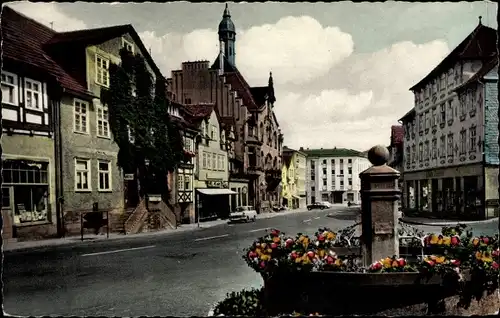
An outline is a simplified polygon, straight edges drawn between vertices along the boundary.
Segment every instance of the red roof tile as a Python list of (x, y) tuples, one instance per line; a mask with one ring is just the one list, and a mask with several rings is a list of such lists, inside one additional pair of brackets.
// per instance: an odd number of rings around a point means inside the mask
[(183, 106), (186, 111), (188, 116), (199, 119), (204, 118), (210, 116), (213, 110), (215, 105), (213, 104), (189, 104)]
[(4, 58), (17, 62), (30, 65), (30, 66), (44, 70), (56, 78), (64, 88), (78, 93), (89, 94), (86, 87), (73, 78), (59, 65), (50, 56), (43, 48), (44, 44), (48, 42), (57, 32), (19, 13), (7, 6), (3, 6), (1, 24), (2, 29), (3, 41), (2, 49)]
[(480, 22), (477, 27), (446, 57), (426, 76), (411, 88), (409, 90), (414, 90), (419, 88), (433, 78), (437, 76), (447, 68), (449, 68), (459, 59), (489, 59), (494, 53), (495, 55), (497, 49), (496, 44), (497, 37), (495, 29), (482, 25)]
[(391, 127), (391, 144), (392, 146), (401, 144), (403, 143), (404, 135), (404, 129), (402, 125), (394, 125), (392, 126)]

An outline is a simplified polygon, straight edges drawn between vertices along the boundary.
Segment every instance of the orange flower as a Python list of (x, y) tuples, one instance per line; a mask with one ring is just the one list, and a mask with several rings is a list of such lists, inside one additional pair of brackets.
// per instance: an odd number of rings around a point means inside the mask
[(392, 263), (392, 267), (398, 267), (398, 265), (399, 265), (397, 261), (393, 261)]
[(273, 242), (277, 243), (280, 242), (280, 238), (278, 237), (274, 237), (273, 240)]
[(436, 257), (435, 261), (437, 264), (441, 264), (445, 262), (445, 257), (443, 256), (439, 257)]

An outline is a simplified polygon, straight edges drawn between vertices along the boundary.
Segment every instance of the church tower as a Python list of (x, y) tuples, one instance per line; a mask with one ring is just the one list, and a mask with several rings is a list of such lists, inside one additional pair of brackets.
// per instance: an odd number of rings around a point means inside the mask
[(229, 62), (235, 67), (235, 45), (236, 35), (234, 23), (232, 22), (230, 13), (227, 4), (226, 4), (222, 19), (219, 25), (218, 30), (220, 45), (220, 49), (223, 53)]

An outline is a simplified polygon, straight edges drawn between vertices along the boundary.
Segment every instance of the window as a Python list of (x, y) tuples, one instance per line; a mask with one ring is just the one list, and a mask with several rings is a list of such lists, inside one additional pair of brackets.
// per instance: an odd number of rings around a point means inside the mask
[(431, 125), (430, 126), (431, 122), (430, 124), (431, 117), (430, 119), (430, 113), (428, 109), (425, 113), (425, 125), (424, 129), (427, 131), (428, 131)]
[(440, 138), (440, 157), (442, 158), (446, 157), (446, 139), (445, 135), (442, 135)]
[(185, 139), (184, 137), (184, 149), (187, 151), (193, 151), (192, 146), (192, 141), (193, 143), (192, 139), (186, 137)]
[(103, 56), (96, 55), (95, 59), (96, 67), (96, 83), (103, 86), (108, 87), (109, 87), (109, 60), (102, 57)]
[(191, 99), (189, 98), (185, 98), (185, 104), (191, 104)]
[(178, 174), (177, 179), (177, 189), (181, 191), (184, 190), (184, 175), (180, 174)]
[(75, 190), (80, 191), (86, 191), (91, 190), (90, 179), (90, 160), (84, 159), (75, 159)]
[(133, 130), (129, 127), (131, 126), (127, 126), (128, 132), (129, 142), (133, 144), (135, 143), (135, 136)]
[(132, 53), (134, 53), (134, 47), (132, 43), (128, 41), (124, 38), (122, 38), (122, 47), (126, 49), (128, 51)]
[(314, 169), (315, 165), (315, 162), (313, 161), (311, 161), (311, 169)]
[(340, 182), (340, 186), (343, 186), (344, 184), (344, 180), (341, 179)]
[(311, 177), (311, 181), (314, 181), (315, 180), (315, 176), (313, 174)]
[(424, 114), (420, 114), (419, 117), (419, 132), (423, 132), (424, 128)]
[(343, 175), (344, 174), (344, 170), (342, 168), (340, 171), (340, 175)]
[(351, 186), (352, 186), (352, 178), (348, 178), (348, 185)]
[(348, 175), (351, 175), (352, 173), (352, 168), (348, 168)]
[(323, 182), (323, 186), (327, 186), (327, 179), (324, 179)]
[(445, 123), (446, 121), (446, 110), (445, 105), (444, 103), (440, 105), (440, 123)]
[(452, 101), (453, 100), (449, 100), (448, 103), (448, 120), (453, 120), (454, 114), (453, 106)]
[(25, 107), (29, 109), (42, 111), (42, 86), (40, 82), (32, 80), (26, 78), (25, 81)]
[(437, 140), (435, 137), (432, 141), (432, 159), (436, 159), (437, 157)]
[(406, 148), (405, 159), (406, 162), (404, 163), (409, 164), (411, 160), (411, 149), (408, 145)]
[(348, 159), (348, 164), (352, 164), (352, 159)]
[(332, 175), (335, 175), (335, 169), (332, 169), (331, 172)]
[(325, 168), (323, 168), (323, 175), (326, 175), (327, 173), (327, 169)]
[(461, 155), (466, 153), (466, 130), (464, 129), (463, 128), (460, 132), (460, 153)]
[(311, 203), (315, 203), (316, 201), (315, 200), (315, 196), (311, 196)]
[(431, 123), (432, 127), (436, 126), (437, 124), (437, 110), (435, 106), (433, 109), (432, 107), (432, 114)]
[(325, 158), (322, 163), (325, 165), (327, 164), (327, 160)]
[(17, 75), (2, 71), (1, 76), (2, 98), (2, 103), (10, 104), (14, 105), (18, 105), (18, 96)]
[(77, 100), (75, 98), (74, 103), (74, 130), (75, 132), (84, 133), (88, 133), (88, 123), (87, 119), (88, 107), (88, 103), (83, 101)]
[(315, 192), (315, 188), (313, 185), (311, 188), (311, 192)]
[(217, 127), (214, 125), (212, 125), (211, 130), (211, 139), (216, 141), (217, 139)]
[(422, 161), (423, 161), (423, 143), (420, 143), (419, 146), (419, 159), (417, 160)]
[(424, 160), (427, 161), (428, 161), (430, 156), (429, 147), (429, 141), (427, 141), (429, 140), (425, 141), (424, 146)]
[(416, 161), (417, 154), (416, 149), (416, 145), (412, 145), (412, 163), (415, 163)]
[(463, 93), (460, 97), (460, 116), (465, 116), (466, 114), (466, 95), (464, 94)]
[(334, 166), (335, 164), (335, 159), (331, 159), (331, 165)]
[(203, 169), (207, 169), (208, 168), (207, 159), (207, 153), (205, 152), (203, 152), (203, 157), (202, 155), (203, 160), (202, 163), (202, 167)]
[(206, 168), (208, 169), (212, 169), (212, 157), (210, 153), (205, 154), (207, 155), (207, 164)]
[(340, 163), (342, 166), (343, 162), (343, 159), (340, 159)]
[(224, 167), (224, 156), (222, 155), (218, 155), (218, 170), (224, 171), (225, 170)]
[(97, 118), (97, 136), (102, 137), (110, 138), (109, 116), (108, 107), (100, 104), (98, 104), (96, 108)]
[(186, 191), (190, 191), (191, 189), (191, 180), (189, 175), (185, 175), (184, 178), (184, 190)]
[(470, 141), (469, 148), (471, 152), (475, 152), (476, 150), (476, 128), (477, 127), (473, 126), (469, 129), (469, 133)]
[(454, 153), (452, 152), (454, 152), (453, 145), (453, 134), (448, 134), (448, 156), (451, 157), (452, 157)]
[(211, 165), (213, 165), (212, 169), (215, 170), (219, 170), (217, 158), (217, 154), (213, 153), (215, 154), (212, 154), (212, 160), (213, 164)]
[(99, 179), (98, 188), (99, 191), (111, 191), (111, 169), (110, 162), (108, 161), (98, 161), (98, 175)]
[(446, 87), (446, 74), (442, 74), (440, 80), (440, 90), (444, 90)]

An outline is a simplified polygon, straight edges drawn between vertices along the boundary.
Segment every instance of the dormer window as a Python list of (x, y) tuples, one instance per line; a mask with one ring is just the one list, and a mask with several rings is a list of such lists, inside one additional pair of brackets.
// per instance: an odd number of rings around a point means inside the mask
[(134, 53), (134, 47), (133, 43), (132, 43), (124, 38), (122, 38), (122, 47), (126, 49), (128, 51), (132, 53)]

